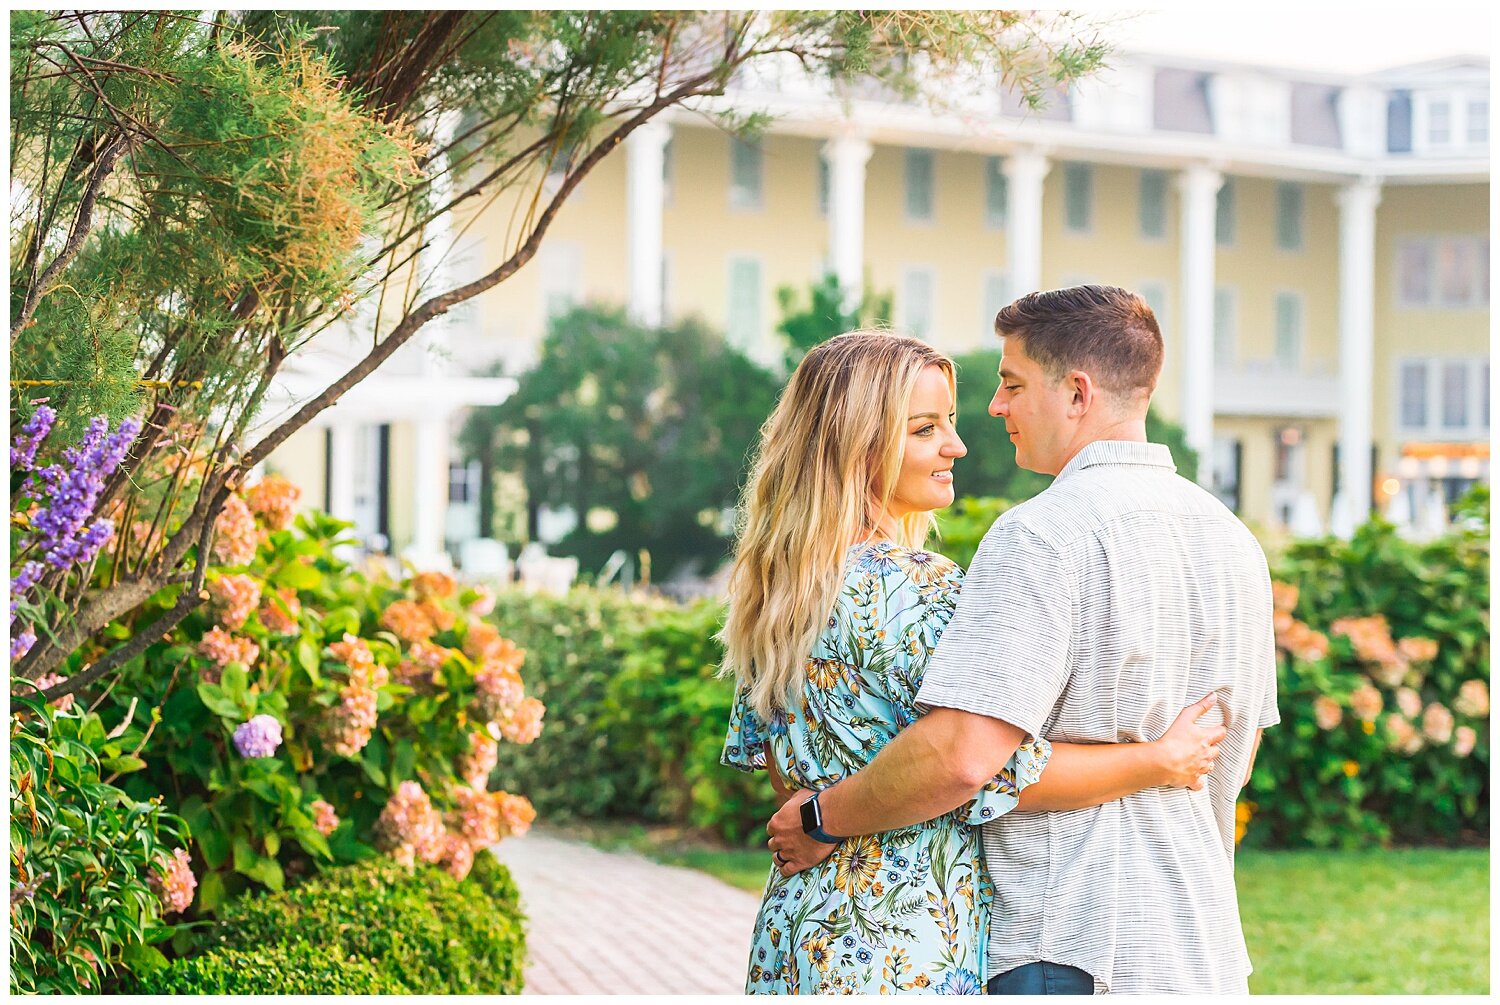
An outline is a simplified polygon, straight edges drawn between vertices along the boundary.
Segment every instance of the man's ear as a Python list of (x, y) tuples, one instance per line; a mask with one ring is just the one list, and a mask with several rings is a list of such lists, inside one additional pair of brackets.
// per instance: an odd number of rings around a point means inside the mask
[(1071, 393), (1069, 408), (1069, 418), (1081, 418), (1092, 408), (1099, 392), (1089, 373), (1081, 370), (1076, 370), (1069, 373), (1066, 379)]

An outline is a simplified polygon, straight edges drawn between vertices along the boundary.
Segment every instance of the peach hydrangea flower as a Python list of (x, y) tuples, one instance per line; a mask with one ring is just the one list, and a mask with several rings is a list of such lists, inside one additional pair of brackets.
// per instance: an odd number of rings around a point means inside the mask
[(1391, 742), (1391, 747), (1401, 753), (1409, 755), (1418, 752), (1423, 745), (1422, 735), (1407, 718), (1397, 713), (1388, 713), (1385, 719), (1386, 730)]
[(419, 601), (443, 599), (453, 596), (456, 591), (456, 583), (451, 576), (443, 572), (434, 570), (417, 574), (412, 580), (411, 587)]
[(1415, 719), (1421, 715), (1423, 706), (1421, 699), (1417, 692), (1410, 688), (1402, 687), (1397, 690), (1395, 694), (1396, 703), (1402, 714), (1409, 719)]
[(512, 667), (497, 662), (486, 662), (476, 673), (475, 718), (482, 722), (494, 722), (504, 718), (524, 700), (524, 686), (518, 672)]
[(1351, 693), (1349, 701), (1350, 706), (1358, 718), (1366, 722), (1374, 722), (1383, 709), (1383, 699), (1379, 690), (1369, 683), (1363, 683)]
[(318, 832), (326, 837), (332, 833), (338, 826), (340, 821), (334, 807), (323, 799), (316, 799), (310, 805), (315, 817), (314, 825)]
[(444, 854), (438, 864), (456, 880), (461, 881), (466, 878), (472, 868), (474, 860), (474, 851), (469, 843), (462, 837), (451, 833), (445, 836)]
[(398, 683), (410, 686), (420, 686), (431, 682), (435, 673), (440, 669), (453, 652), (448, 648), (428, 642), (417, 642), (410, 646), (407, 657), (395, 668), (394, 676)]
[(473, 789), (483, 790), (487, 788), (488, 778), (498, 762), (498, 745), (495, 739), (482, 732), (469, 732), (469, 749), (460, 759), (457, 772)]
[(215, 560), (229, 566), (243, 566), (254, 560), (260, 539), (254, 516), (242, 498), (236, 494), (231, 494), (215, 521), (215, 532), (212, 553)]
[(494, 793), (493, 797), (499, 806), (501, 819), (506, 836), (520, 836), (526, 834), (536, 817), (536, 812), (530, 801), (524, 796), (510, 794), (502, 791)]
[(1336, 700), (1326, 695), (1320, 695), (1313, 701), (1313, 709), (1315, 721), (1319, 728), (1327, 732), (1335, 728), (1342, 722), (1342, 708)]
[(421, 604), (410, 600), (400, 600), (392, 603), (381, 613), (380, 624), (391, 631), (404, 641), (410, 643), (429, 641), (438, 628)]
[(191, 870), (189, 856), (185, 849), (179, 848), (159, 861), (158, 869), (148, 873), (148, 883), (161, 900), (164, 914), (184, 912), (191, 904), (198, 881)]
[(1483, 679), (1469, 679), (1460, 686), (1454, 707), (1460, 714), (1470, 718), (1480, 719), (1488, 716), (1490, 706), (1487, 684)]
[(481, 618), (492, 612), (496, 603), (496, 596), (493, 590), (486, 585), (481, 584), (472, 588), (475, 596), (468, 606), (469, 613)]
[(527, 697), (522, 700), (510, 713), (498, 719), (499, 729), (504, 738), (511, 742), (524, 745), (532, 742), (540, 735), (545, 707), (537, 698)]
[(1430, 663), (1435, 659), (1438, 653), (1438, 645), (1435, 640), (1422, 637), (1410, 637), (1400, 640), (1397, 644), (1397, 649), (1401, 656), (1409, 663)]
[(1455, 721), (1452, 712), (1440, 703), (1435, 702), (1428, 705), (1422, 716), (1422, 729), (1427, 739), (1436, 744), (1446, 744), (1453, 735)]
[(252, 576), (244, 574), (219, 575), (207, 584), (207, 589), (214, 604), (219, 608), (221, 624), (232, 630), (241, 628), (260, 603), (261, 595), (261, 583)]
[(300, 619), (302, 608), (295, 589), (288, 587), (279, 589), (273, 596), (264, 597), (259, 610), (259, 621), (273, 635), (288, 636), (297, 634), (300, 629)]
[(293, 483), (280, 475), (269, 475), (245, 491), (245, 499), (248, 507), (270, 530), (281, 530), (290, 526), (294, 518), (296, 506), (302, 491)]
[(1455, 755), (1461, 758), (1469, 756), (1472, 752), (1477, 742), (1477, 733), (1474, 728), (1467, 726), (1461, 726), (1456, 729), (1454, 738), (1453, 749)]
[(212, 674), (212, 680), (217, 681), (219, 673), (231, 662), (239, 662), (249, 669), (253, 667), (259, 655), (259, 647), (253, 640), (234, 636), (218, 625), (204, 633), (197, 647), (197, 652), (215, 663), (216, 667)]
[(409, 865), (418, 858), (425, 862), (436, 863), (442, 858), (446, 845), (446, 833), (441, 816), (432, 805), (428, 796), (416, 781), (406, 781), (399, 784), (396, 791), (385, 805), (375, 825), (375, 835), (380, 845), (391, 850), (396, 859)]

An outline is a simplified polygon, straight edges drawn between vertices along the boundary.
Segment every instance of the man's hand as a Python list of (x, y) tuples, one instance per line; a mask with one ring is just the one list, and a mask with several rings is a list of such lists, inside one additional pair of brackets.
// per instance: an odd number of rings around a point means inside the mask
[(778, 869), (785, 878), (806, 870), (826, 859), (839, 846), (819, 841), (803, 832), (800, 808), (814, 793), (808, 790), (799, 790), (794, 792), (768, 822), (766, 830), (769, 835), (768, 846), (772, 852)]

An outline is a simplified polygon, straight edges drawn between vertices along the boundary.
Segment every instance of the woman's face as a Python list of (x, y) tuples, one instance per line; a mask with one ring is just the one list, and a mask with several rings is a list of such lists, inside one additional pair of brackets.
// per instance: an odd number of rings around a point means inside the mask
[(909, 401), (904, 457), (889, 510), (898, 519), (910, 514), (947, 508), (954, 500), (953, 465), (955, 460), (966, 455), (967, 449), (955, 429), (956, 414), (951, 387), (946, 373), (938, 365), (928, 365), (919, 376)]

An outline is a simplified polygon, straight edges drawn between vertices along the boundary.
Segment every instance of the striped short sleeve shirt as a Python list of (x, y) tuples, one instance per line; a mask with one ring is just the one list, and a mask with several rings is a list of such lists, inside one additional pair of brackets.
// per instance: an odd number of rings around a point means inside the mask
[(1233, 872), (1235, 802), (1251, 758), (1256, 730), (1278, 723), (1270, 582), (1264, 554), (1243, 524), (1213, 496), (1177, 474), (1166, 446), (1101, 440), (1080, 451), (1045, 492), (1003, 514), (985, 537), (971, 565), (958, 608), (929, 664), (917, 701), (921, 705), (957, 708), (997, 718), (1055, 742), (1143, 742), (1161, 737), (1183, 707), (1216, 690), (1230, 726), (1214, 773), (1202, 791), (1155, 787), (1100, 806), (1065, 812), (1015, 812), (984, 826), (984, 846), (996, 889), (987, 965), (990, 976), (1039, 960), (1079, 967), (1094, 976), (1096, 992), (1246, 993), (1250, 965), (1240, 924)]

